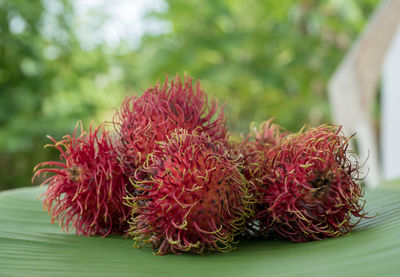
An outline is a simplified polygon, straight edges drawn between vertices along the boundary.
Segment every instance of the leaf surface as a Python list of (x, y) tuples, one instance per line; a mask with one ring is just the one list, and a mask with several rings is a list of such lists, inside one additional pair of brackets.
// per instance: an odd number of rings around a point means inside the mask
[(368, 191), (366, 208), (371, 215), (377, 213), (376, 217), (362, 221), (351, 234), (343, 237), (307, 243), (293, 243), (285, 241), (253, 240), (243, 240), (238, 244), (237, 249), (229, 253), (215, 253), (201, 256), (188, 254), (178, 255), (154, 256), (150, 248), (134, 249), (132, 240), (115, 236), (105, 238), (77, 236), (73, 234), (64, 234), (58, 224), (51, 224), (49, 217), (43, 210), (39, 197), (45, 188), (33, 187), (0, 192), (0, 276), (164, 276), (202, 276), (206, 277), (247, 276), (398, 276), (400, 269), (400, 188), (392, 184), (387, 187)]

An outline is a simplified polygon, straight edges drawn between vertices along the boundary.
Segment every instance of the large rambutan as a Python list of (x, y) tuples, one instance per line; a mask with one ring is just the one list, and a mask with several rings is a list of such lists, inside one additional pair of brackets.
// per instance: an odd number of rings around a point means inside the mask
[(133, 208), (130, 228), (136, 247), (151, 245), (158, 254), (191, 252), (196, 253), (202, 253), (206, 251), (227, 251), (232, 250), (235, 236), (242, 231), (246, 219), (252, 215), (252, 205), (245, 178), (241, 173), (236, 157), (231, 157), (225, 144), (219, 141), (214, 141), (205, 133), (200, 133), (200, 128), (189, 133), (183, 129), (177, 129), (168, 140), (160, 144), (160, 148), (150, 155), (145, 167), (149, 175), (148, 180), (135, 183), (136, 193), (127, 199), (128, 204)]
[(206, 94), (201, 88), (199, 83), (193, 86), (193, 80), (189, 77), (185, 76), (183, 82), (178, 76), (169, 82), (168, 78), (163, 85), (158, 83), (153, 87), (145, 91), (143, 95), (139, 97), (133, 96), (125, 98), (120, 109), (116, 114), (114, 118), (115, 126), (121, 141), (120, 154), (127, 173), (132, 176), (136, 169), (142, 166), (148, 154), (158, 148), (158, 142), (163, 141), (177, 128), (184, 128), (190, 132), (200, 126), (203, 132), (207, 133), (213, 140), (218, 140), (225, 139), (227, 135), (226, 125), (225, 127), (226, 120), (222, 108), (219, 107), (216, 100), (209, 100)]
[(275, 149), (271, 149), (269, 163), (262, 179), (262, 184), (257, 187), (262, 196), (262, 202), (267, 206), (263, 211), (259, 211), (256, 217), (259, 221), (262, 234), (271, 229), (283, 237), (292, 241), (302, 242), (340, 236), (351, 231), (361, 218), (365, 217), (363, 210), (364, 205), (362, 188), (356, 182), (359, 177), (359, 167), (357, 162), (349, 156), (348, 145), (349, 139), (342, 134), (340, 127), (325, 125), (285, 137)]
[(123, 204), (123, 199), (126, 195), (125, 185), (130, 181), (123, 173), (110, 133), (101, 126), (94, 130), (90, 129), (88, 133), (83, 131), (82, 124), (80, 135), (77, 134), (78, 124), (72, 136), (66, 134), (60, 142), (50, 137), (54, 144), (46, 145), (55, 148), (60, 152), (60, 161), (49, 161), (38, 164), (35, 168), (34, 178), (46, 173), (53, 174), (41, 183), (49, 185), (43, 195), (44, 199), (44, 208), (48, 210), (53, 224), (56, 220), (67, 233), (70, 227), (75, 228), (77, 234), (90, 235), (99, 234), (105, 236), (111, 233), (123, 234), (127, 227), (126, 220), (130, 213), (130, 209)]

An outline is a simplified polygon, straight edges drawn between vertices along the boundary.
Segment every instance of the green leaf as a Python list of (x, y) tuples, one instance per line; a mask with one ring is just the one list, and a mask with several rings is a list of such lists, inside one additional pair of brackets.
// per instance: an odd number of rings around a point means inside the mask
[(0, 193), (0, 276), (175, 276), (253, 276), (397, 276), (400, 269), (400, 189), (395, 189), (393, 185), (388, 188), (367, 191), (367, 210), (372, 214), (379, 213), (376, 217), (363, 221), (350, 235), (338, 238), (301, 244), (282, 241), (254, 240), (242, 240), (238, 245), (236, 250), (229, 253), (215, 253), (203, 256), (189, 255), (177, 255), (153, 256), (151, 249), (134, 249), (132, 240), (118, 237), (86, 237), (63, 233), (57, 224), (50, 224), (48, 214), (43, 211), (39, 197), (44, 189), (36, 187), (11, 190)]

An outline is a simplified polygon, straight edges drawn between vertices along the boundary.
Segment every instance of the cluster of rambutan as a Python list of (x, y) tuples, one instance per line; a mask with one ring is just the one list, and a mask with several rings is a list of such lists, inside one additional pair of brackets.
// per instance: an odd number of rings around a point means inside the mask
[(56, 221), (68, 232), (69, 228), (74, 228), (77, 234), (94, 235), (124, 234), (132, 236), (138, 248), (149, 244), (157, 254), (193, 252), (198, 254), (210, 251), (230, 251), (241, 235), (261, 236), (274, 232), (287, 239), (300, 242), (338, 236), (350, 232), (357, 222), (353, 218), (363, 218), (363, 192), (357, 183), (358, 165), (349, 158), (348, 139), (341, 132), (340, 127), (324, 126), (301, 131), (297, 134), (282, 133), (279, 126), (268, 121), (256, 128), (239, 143), (230, 142), (223, 111), (216, 100), (209, 100), (204, 91), (187, 76), (182, 81), (179, 77), (148, 89), (139, 97), (126, 97), (113, 119), (113, 130), (108, 130), (105, 123), (87, 132), (77, 126), (73, 135), (67, 135), (60, 142), (50, 137), (53, 142), (50, 146), (60, 151), (60, 161), (42, 162), (35, 167), (34, 179), (50, 172), (50, 177), (41, 179), (42, 184), (49, 184), (43, 195), (45, 208), (49, 212), (52, 222)]

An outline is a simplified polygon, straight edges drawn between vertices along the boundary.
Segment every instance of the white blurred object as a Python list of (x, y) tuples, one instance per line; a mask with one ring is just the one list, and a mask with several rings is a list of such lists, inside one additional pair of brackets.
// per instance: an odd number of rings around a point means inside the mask
[(387, 180), (396, 178), (400, 178), (400, 26), (397, 30), (395, 37), (386, 57), (383, 68), (382, 89), (382, 103), (381, 107), (382, 113), (382, 119), (381, 142), (383, 169), (383, 178)]
[[(76, 30), (81, 44), (84, 49), (91, 49), (104, 43), (109, 47), (118, 47), (122, 41), (129, 44), (130, 49), (137, 48), (143, 35), (148, 34), (160, 34), (168, 32), (171, 27), (167, 21), (157, 20), (146, 15), (150, 12), (160, 12), (165, 11), (168, 7), (167, 3), (162, 0), (154, 0), (150, 1), (146, 0), (117, 0), (113, 1), (103, 0), (85, 0), (83, 1), (71, 1), (74, 5), (77, 15), (76, 22), (74, 27)], [(46, 8), (51, 14), (58, 1), (54, 0), (43, 0)], [(92, 15), (97, 13), (97, 17)], [(47, 27), (52, 29), (52, 26)]]
[[(336, 123), (343, 125), (343, 129), (346, 135), (357, 134), (358, 151), (362, 162), (366, 160), (365, 166), (368, 170), (368, 174), (365, 181), (369, 186), (373, 187), (377, 186), (381, 178), (380, 167), (380, 159), (377, 140), (372, 113), (372, 108), (377, 95), (377, 86), (382, 68), (383, 61), (400, 22), (400, 0), (387, 0), (382, 2), (377, 10), (372, 17), (361, 36), (357, 40), (332, 77), (328, 88), (333, 118)], [(400, 155), (397, 159), (397, 164), (400, 164)]]

